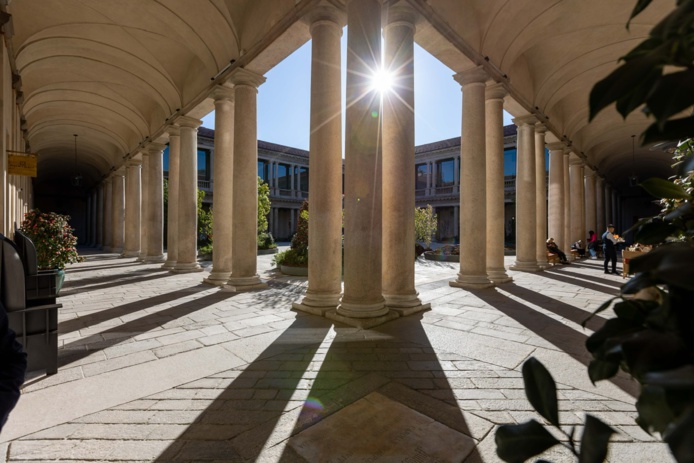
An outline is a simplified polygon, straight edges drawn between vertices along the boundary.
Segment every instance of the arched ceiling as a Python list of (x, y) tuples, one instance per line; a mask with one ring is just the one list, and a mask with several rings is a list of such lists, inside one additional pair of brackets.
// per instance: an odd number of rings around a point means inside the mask
[[(92, 185), (150, 138), (160, 135), (169, 118), (178, 111), (198, 117), (211, 109), (209, 94), (216, 82), (211, 79), (229, 68), (230, 61), (260, 74), (267, 71), (308, 39), (307, 27), (300, 19), (320, 0), (14, 0), (6, 9), (12, 16), (11, 47), (24, 96), (23, 111), (31, 150), (39, 153), (40, 176), (70, 176), (74, 162), (73, 134), (78, 134), (78, 152)], [(616, 188), (627, 184), (633, 169), (640, 177), (670, 175), (670, 155), (639, 148), (632, 154), (631, 134), (640, 134), (650, 122), (642, 114), (634, 114), (625, 121), (610, 107), (588, 124), (588, 96), (593, 85), (617, 67), (618, 59), (646, 37), (650, 29), (674, 7), (674, 0), (657, 0), (634, 20), (629, 31), (624, 27), (636, 0), (405, 0), (420, 14), (415, 40), (457, 73), (482, 63), (508, 85), (507, 109), (517, 117), (534, 111), (545, 118), (553, 135), (565, 141)], [(323, 0), (339, 5), (345, 0)]]

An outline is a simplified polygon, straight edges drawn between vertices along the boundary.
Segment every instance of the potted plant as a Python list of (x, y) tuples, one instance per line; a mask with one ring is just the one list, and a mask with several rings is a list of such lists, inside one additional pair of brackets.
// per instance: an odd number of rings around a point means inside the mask
[(82, 262), (86, 259), (78, 255), (76, 248), (77, 237), (73, 234), (74, 230), (69, 224), (70, 217), (52, 212), (44, 213), (37, 209), (33, 209), (26, 213), (20, 228), (33, 242), (36, 248), (37, 256), (37, 264), (40, 270), (58, 269), (56, 285), (58, 292), (64, 280), (64, 269), (67, 264)]

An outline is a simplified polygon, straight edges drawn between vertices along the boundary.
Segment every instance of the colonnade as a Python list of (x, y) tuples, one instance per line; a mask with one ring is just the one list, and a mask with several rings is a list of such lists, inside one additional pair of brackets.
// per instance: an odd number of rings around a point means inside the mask
[[(318, 6), (306, 18), (312, 36), (310, 167), (309, 275), (306, 296), (294, 308), (364, 328), (429, 308), (420, 301), (414, 283), (414, 216), (415, 193), (413, 51), (416, 14), (405, 5), (387, 5), (384, 48), (386, 68), (396, 70), (394, 91), (382, 97), (369, 89), (371, 73), (381, 65), (381, 2), (377, 0), (350, 0), (345, 13), (332, 6)], [(89, 197), (92, 243), (146, 262), (163, 262), (163, 268), (179, 273), (201, 271), (196, 258), (197, 129), (201, 121), (183, 114), (174, 119), (164, 137), (148, 144), (121, 169), (112, 173)], [(460, 232), (460, 268), (451, 286), (475, 290), (510, 281), (504, 265), (504, 164), (503, 107), (506, 89), (492, 80), (481, 65), (454, 75), (463, 93), (460, 159), (456, 157), (455, 182), (460, 185), (460, 205), (456, 209)], [(616, 193), (564, 143), (544, 143), (547, 129), (534, 115), (518, 116), (516, 196), (516, 270), (538, 271), (546, 267), (545, 239), (551, 235), (563, 249), (586, 236), (587, 227), (602, 230), (616, 209)], [(212, 270), (205, 282), (234, 292), (266, 288), (256, 272), (257, 193), (257, 91), (265, 78), (240, 67), (211, 93), (216, 112), (214, 176), (216, 180), (214, 199), (214, 249)], [(344, 209), (344, 252), (342, 232), (343, 226), (340, 36), (345, 19), (350, 29), (348, 40)], [(169, 142), (169, 170), (168, 255), (163, 254), (162, 151)], [(546, 182), (545, 145), (550, 149), (549, 186)]]

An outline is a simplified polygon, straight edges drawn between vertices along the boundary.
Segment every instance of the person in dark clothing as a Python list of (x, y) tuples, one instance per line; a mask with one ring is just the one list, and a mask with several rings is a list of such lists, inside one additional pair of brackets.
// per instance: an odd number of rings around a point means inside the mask
[(9, 327), (7, 315), (4, 307), (0, 302), (0, 433), (4, 426), (12, 409), (14, 408), (20, 397), (20, 388), (24, 381), (27, 365), (27, 355), (23, 350), (22, 345), (16, 341), (15, 334)]
[(548, 252), (558, 255), (562, 263), (567, 264), (569, 263), (566, 257), (565, 253), (562, 252), (554, 241), (554, 238), (550, 238), (546, 241), (546, 245)]
[[(618, 274), (616, 268), (617, 250), (616, 246), (619, 240), (614, 235), (615, 225), (609, 224), (606, 232), (602, 235), (604, 259), (604, 273), (607, 274), (611, 273), (613, 274)], [(608, 265), (611, 261), (611, 272), (608, 269)]]

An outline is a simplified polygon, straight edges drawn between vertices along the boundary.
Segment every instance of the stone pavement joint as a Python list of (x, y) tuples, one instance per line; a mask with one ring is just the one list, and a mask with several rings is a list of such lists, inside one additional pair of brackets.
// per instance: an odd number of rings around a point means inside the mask
[[(417, 260), (416, 283), (422, 302), (433, 304), (430, 311), (365, 330), (290, 309), (306, 293), (306, 278), (284, 277), (271, 268), (271, 256), (258, 257), (259, 274), (269, 287), (263, 291), (233, 294), (200, 283), (210, 270), (210, 264), (203, 261), (204, 273), (172, 274), (161, 271), (158, 264), (143, 264), (106, 254), (90, 254), (86, 262), (69, 267), (59, 320), (60, 372), (50, 377), (33, 374), (0, 439), (0, 462), (56, 461), (173, 461), (304, 462), (342, 455), (357, 463), (395, 455), (426, 461), (496, 462), (494, 434), (498, 425), (540, 418), (525, 397), (520, 367), (530, 355), (539, 358), (558, 382), (559, 407), (563, 423), (580, 427), (587, 411), (616, 428), (609, 461), (672, 461), (667, 448), (635, 425), (633, 384), (602, 382), (594, 388), (585, 371), (589, 357), (582, 345), (592, 330), (581, 328), (580, 321), (617, 291), (623, 280), (603, 273), (599, 263), (588, 261), (533, 274), (508, 271), (515, 281), (494, 288), (467, 291), (447, 286), (458, 270), (457, 265)], [(561, 449), (552, 449), (542, 456), (557, 461), (574, 461)], [(389, 435), (383, 428), (397, 421)], [(350, 449), (339, 447), (346, 438)]]

